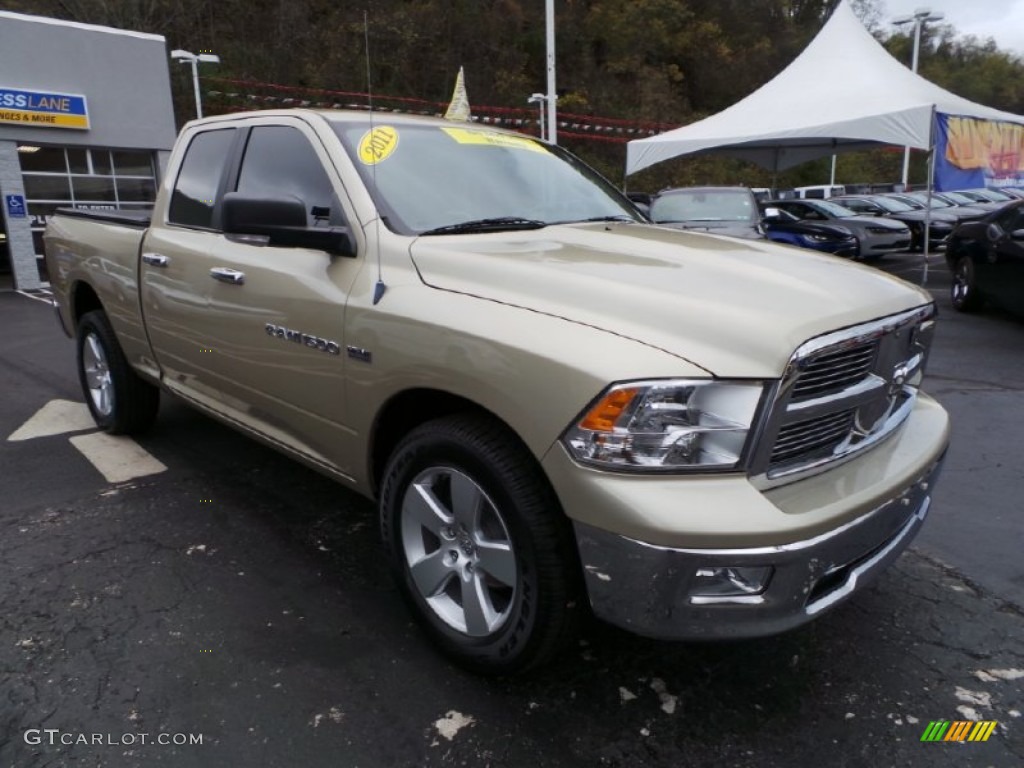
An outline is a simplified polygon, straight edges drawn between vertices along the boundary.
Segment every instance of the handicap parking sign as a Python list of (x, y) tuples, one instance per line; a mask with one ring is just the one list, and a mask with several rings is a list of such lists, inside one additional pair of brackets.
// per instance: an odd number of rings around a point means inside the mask
[(25, 198), (21, 195), (9, 194), (5, 196), (8, 215), (13, 218), (23, 218), (27, 215)]

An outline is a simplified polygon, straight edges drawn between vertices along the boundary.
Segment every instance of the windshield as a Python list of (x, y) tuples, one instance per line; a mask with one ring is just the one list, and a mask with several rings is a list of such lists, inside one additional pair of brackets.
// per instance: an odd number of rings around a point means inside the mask
[(915, 208), (908, 204), (890, 197), (874, 197), (873, 201), (890, 212), (904, 212), (916, 210)]
[[(928, 206), (928, 197), (927, 193), (915, 192), (906, 194), (904, 197), (908, 197), (925, 206)], [(953, 207), (952, 203), (933, 196), (931, 199), (931, 208), (935, 209), (942, 208)]]
[(759, 219), (753, 194), (744, 189), (694, 189), (672, 191), (659, 195), (652, 204), (650, 216), (655, 223), (720, 222), (742, 222), (755, 225)]
[(969, 205), (977, 201), (974, 200), (967, 196), (957, 192), (942, 192), (943, 196), (953, 202), (960, 205)]
[(404, 235), (454, 233), (543, 227), (549, 224), (595, 220), (643, 221), (630, 202), (595, 172), (568, 153), (528, 137), (468, 125), (388, 124), (383, 116), (372, 128), (369, 121), (331, 123), (390, 228)]
[(830, 217), (845, 218), (858, 215), (856, 212), (837, 203), (829, 201), (804, 201), (806, 205)]
[(988, 198), (988, 200), (995, 202), (1003, 202), (1012, 200), (1012, 197), (1000, 191), (989, 189), (980, 192), (981, 195)]

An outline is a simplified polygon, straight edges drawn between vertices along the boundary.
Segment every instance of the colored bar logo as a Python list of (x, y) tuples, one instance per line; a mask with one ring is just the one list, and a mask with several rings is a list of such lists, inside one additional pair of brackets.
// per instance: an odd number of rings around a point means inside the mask
[(56, 127), (80, 129), (89, 129), (90, 125), (86, 100), (85, 96), (52, 92), (41, 92), (0, 87), (0, 123), (13, 123), (36, 127)]
[(959, 742), (969, 741), (978, 742), (987, 741), (997, 725), (997, 721), (931, 721), (922, 735), (920, 741), (925, 742), (936, 742), (940, 741)]

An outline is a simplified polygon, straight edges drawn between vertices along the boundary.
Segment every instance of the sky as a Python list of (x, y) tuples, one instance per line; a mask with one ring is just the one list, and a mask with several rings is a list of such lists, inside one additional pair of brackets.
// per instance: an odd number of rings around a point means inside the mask
[(971, 34), (983, 38), (993, 37), (1000, 49), (1024, 58), (1024, 0), (881, 0), (886, 12), (883, 16), (883, 24), (901, 16), (911, 15), (917, 8), (925, 8), (945, 16), (944, 23), (953, 24), (959, 36)]

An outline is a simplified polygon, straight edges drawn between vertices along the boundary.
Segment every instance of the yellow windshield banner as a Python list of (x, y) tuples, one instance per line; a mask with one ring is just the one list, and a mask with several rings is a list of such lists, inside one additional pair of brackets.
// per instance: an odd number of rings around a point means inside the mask
[(488, 131), (451, 127), (444, 127), (441, 129), (460, 144), (473, 145), (494, 146), (521, 149), (544, 153), (545, 149), (535, 141), (529, 138)]
[(399, 137), (397, 130), (391, 126), (384, 125), (375, 127), (371, 130), (366, 132), (361, 139), (358, 146), (358, 156), (363, 165), (374, 165), (387, 159), (397, 148)]

